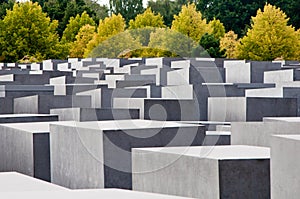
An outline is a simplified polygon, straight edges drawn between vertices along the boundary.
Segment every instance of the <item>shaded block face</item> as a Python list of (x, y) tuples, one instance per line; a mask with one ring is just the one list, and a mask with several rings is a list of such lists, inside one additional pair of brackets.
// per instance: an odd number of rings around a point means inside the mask
[(187, 120), (194, 121), (199, 120), (200, 116), (199, 109), (199, 105), (193, 100), (182, 100), (162, 99), (145, 99), (144, 102), (144, 119), (156, 120), (165, 121), (174, 121)]
[(56, 115), (51, 115), (33, 114), (6, 114), (4, 115), (0, 115), (0, 123), (18, 123), (39, 122), (54, 121), (58, 121), (58, 116)]
[[(131, 152), (132, 148), (147, 147), (179, 146), (192, 145), (201, 145), (204, 139), (205, 129), (203, 126), (158, 122), (152, 127), (151, 122), (143, 121), (138, 120), (132, 123), (128, 120), (119, 123), (111, 121), (101, 122), (86, 122), (85, 127), (82, 127), (83, 123), (77, 125), (51, 125), (51, 160), (52, 182), (62, 186), (74, 189), (83, 188), (115, 188), (132, 189), (132, 181)], [(149, 127), (142, 127), (141, 124)]]
[(240, 198), (244, 198), (261, 199), (270, 198), (270, 159), (262, 159), (260, 160), (219, 160), (219, 175), (220, 197), (222, 199)]

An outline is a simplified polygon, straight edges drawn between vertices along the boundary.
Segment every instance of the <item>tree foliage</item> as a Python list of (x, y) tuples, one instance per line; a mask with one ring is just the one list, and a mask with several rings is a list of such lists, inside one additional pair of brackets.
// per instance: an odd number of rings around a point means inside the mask
[(206, 20), (207, 19), (202, 19), (202, 15), (201, 13), (196, 11), (196, 9), (195, 4), (189, 4), (186, 6), (182, 6), (182, 9), (178, 16), (174, 16), (174, 20), (172, 23), (172, 27), (171, 29), (179, 32), (189, 37), (198, 42), (202, 36), (203, 35), (207, 32), (211, 31), (209, 26), (207, 25)]
[(219, 39), (224, 36), (225, 32), (225, 28), (224, 26), (222, 22), (221, 24), (221, 21), (214, 18), (213, 20), (209, 22), (209, 25), (211, 29), (211, 34), (212, 34), (218, 39)]
[(85, 57), (86, 57), (92, 52), (94, 48), (102, 42), (113, 36), (118, 34), (124, 31), (125, 29), (125, 21), (123, 17), (119, 14), (118, 15), (112, 14), (112, 16), (110, 17), (105, 18), (104, 20), (100, 20), (99, 27), (98, 25), (97, 33), (94, 34), (93, 39), (89, 42), (85, 51)]
[(288, 20), (286, 14), (279, 9), (274, 6), (266, 4), (263, 11), (259, 9), (256, 16), (252, 18), (253, 23), (246, 36), (241, 39), (241, 43), (238, 47), (238, 58), (246, 59), (259, 60), (273, 60), (281, 56), (284, 59), (293, 59), (297, 56), (296, 54), (299, 50), (299, 40), (296, 33), (295, 29), (291, 26), (287, 26)]
[(63, 33), (62, 40), (62, 41), (67, 43), (75, 41), (76, 38), (75, 38), (79, 31), (81, 27), (82, 27), (87, 24), (92, 25), (90, 26), (95, 26), (95, 23), (91, 17), (85, 12), (84, 11), (81, 15), (77, 14), (76, 18), (72, 17), (70, 18), (69, 22), (66, 27), (66, 28)]
[(129, 25), (129, 29), (135, 29), (149, 27), (157, 27), (161, 28), (165, 26), (164, 23), (162, 16), (159, 14), (155, 15), (152, 11), (151, 8), (147, 8), (144, 12), (145, 13), (139, 14), (137, 15), (134, 20), (130, 20)]
[(5, 17), (6, 13), (7, 10), (11, 10), (12, 9), (15, 2), (15, 0), (1, 0), (0, 3), (0, 19), (3, 19)]
[(142, 13), (144, 9), (143, 6), (143, 0), (109, 0), (110, 7), (110, 11), (115, 14), (120, 14), (125, 18), (126, 22), (128, 22), (132, 19), (134, 19), (137, 15), (138, 14)]
[(199, 44), (199, 46), (193, 50), (193, 56), (196, 57), (207, 57), (220, 58), (224, 57), (224, 51), (220, 49), (220, 39), (216, 38), (213, 34), (205, 33), (201, 38)]
[(151, 48), (165, 50), (163, 51), (168, 51), (174, 54), (178, 55), (182, 57), (188, 57), (192, 55), (192, 51), (197, 45), (197, 44), (194, 40), (187, 36), (179, 32), (168, 29), (160, 28), (150, 34), (150, 41), (148, 46)]
[(21, 59), (25, 56), (33, 56), (39, 59), (59, 58), (63, 58), (63, 53), (65, 49), (59, 42), (59, 38), (56, 31), (57, 25), (57, 21), (51, 21), (49, 17), (47, 17), (46, 13), (42, 13), (42, 9), (37, 3), (27, 2), (22, 3), (17, 3), (13, 6), (13, 10), (7, 12), (7, 14), (0, 23), (1, 29), (6, 31), (0, 31), (0, 46), (2, 57), (6, 60), (4, 61), (13, 62), (17, 61)]
[(226, 57), (231, 59), (233, 58), (237, 58), (236, 54), (236, 50), (237, 46), (239, 43), (238, 39), (238, 35), (233, 32), (235, 31), (230, 31), (226, 33), (225, 34), (220, 40), (220, 49), (224, 51), (225, 51), (225, 55)]
[(95, 26), (92, 26), (88, 24), (84, 25), (86, 26), (81, 27), (77, 35), (76, 36), (76, 41), (73, 42), (70, 51), (70, 57), (84, 58), (84, 52), (87, 45), (93, 38), (95, 31)]

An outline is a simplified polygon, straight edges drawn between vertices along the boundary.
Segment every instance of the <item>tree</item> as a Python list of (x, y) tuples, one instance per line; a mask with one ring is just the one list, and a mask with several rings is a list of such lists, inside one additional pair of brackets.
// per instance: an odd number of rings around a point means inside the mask
[(58, 32), (61, 37), (71, 17), (75, 17), (77, 14), (81, 14), (85, 11), (96, 23), (101, 19), (105, 18), (108, 14), (108, 8), (105, 6), (100, 6), (97, 2), (96, 0), (41, 0), (33, 0), (33, 2), (38, 2), (42, 6), (44, 13), (45, 11), (52, 20), (57, 20), (59, 21)]
[(107, 39), (103, 41), (97, 46), (93, 49), (89, 55), (89, 57), (100, 57), (115, 58), (121, 56), (126, 51), (133, 51), (141, 48), (141, 44), (138, 41), (134, 40), (134, 39), (128, 31), (126, 31), (110, 37)]
[(212, 34), (218, 39), (219, 39), (224, 36), (225, 32), (225, 28), (223, 24), (222, 22), (221, 24), (221, 21), (214, 18), (213, 20), (209, 22), (209, 26), (211, 27), (211, 34)]
[(194, 40), (187, 36), (179, 32), (173, 30), (161, 28), (150, 34), (150, 41), (148, 47), (155, 49), (160, 49), (164, 51), (168, 51), (172, 53), (173, 54), (183, 57), (189, 57), (192, 55), (192, 51), (197, 45), (197, 44)]
[(246, 36), (241, 39), (241, 44), (237, 47), (238, 57), (243, 59), (264, 60), (273, 60), (281, 56), (284, 59), (294, 59), (296, 56), (296, 52), (300, 51), (299, 46), (299, 40), (297, 34), (295, 30), (292, 26), (287, 26), (288, 20), (286, 14), (279, 9), (274, 6), (267, 4), (262, 12), (259, 8), (256, 17), (251, 18), (253, 22)]
[(112, 14), (112, 16), (110, 17), (105, 18), (104, 20), (100, 20), (100, 22), (98, 28), (97, 33), (94, 34), (93, 38), (88, 44), (86, 49), (85, 50), (85, 57), (86, 57), (92, 52), (94, 48), (100, 44), (102, 42), (113, 36), (122, 32), (125, 30), (125, 21), (123, 17), (119, 14), (118, 15)]
[(72, 43), (72, 45), (70, 51), (70, 57), (83, 58), (84, 56), (84, 52), (87, 45), (93, 38), (95, 31), (95, 26), (92, 26), (88, 24), (84, 25), (86, 26), (81, 27), (77, 35), (76, 36), (76, 41)]
[(84, 11), (81, 15), (77, 14), (78, 15), (74, 18), (75, 17), (71, 17), (67, 26), (63, 33), (62, 40), (63, 42), (67, 43), (75, 41), (76, 38), (75, 38), (79, 31), (81, 27), (82, 27), (87, 24), (92, 25), (90, 26), (95, 26), (95, 23), (91, 17), (85, 12)]
[(205, 33), (201, 38), (200, 42), (199, 43), (200, 46), (199, 46), (193, 50), (193, 56), (198, 57), (207, 57), (220, 58), (224, 57), (224, 50), (223, 52), (220, 48), (220, 39), (216, 38), (213, 34)]
[(15, 0), (0, 0), (0, 19), (3, 19), (5, 17), (6, 13), (7, 10), (11, 10), (12, 9), (15, 2)]
[(144, 9), (143, 6), (143, 0), (109, 0), (110, 7), (110, 11), (115, 14), (120, 14), (125, 18), (126, 22), (128, 22), (132, 19), (134, 19), (137, 15), (138, 14), (142, 13)]
[(236, 53), (236, 48), (239, 43), (238, 39), (238, 35), (233, 32), (235, 31), (228, 31), (220, 40), (220, 49), (224, 51), (227, 58), (231, 59), (233, 58), (237, 58)]
[(172, 22), (174, 19), (174, 15), (178, 15), (181, 10), (182, 6), (192, 2), (194, 1), (186, 0), (152, 0), (148, 1), (148, 7), (150, 7), (153, 11), (153, 12), (157, 14), (160, 13), (164, 20), (164, 24), (169, 27), (171, 27), (172, 23)]
[(4, 58), (6, 62), (15, 62), (19, 60), (25, 56), (33, 56), (39, 59), (60, 58), (64, 58), (64, 52), (65, 48), (59, 42), (59, 38), (57, 34), (56, 29), (58, 24), (57, 21), (51, 21), (49, 17), (47, 17), (46, 13), (42, 13), (42, 9), (37, 3), (27, 2), (22, 3), (17, 3), (13, 6), (13, 10), (8, 12), (4, 19), (0, 23), (1, 29), (6, 31), (0, 31), (0, 45), (1, 53)]
[(135, 29), (149, 27), (157, 27), (161, 28), (165, 26), (163, 20), (162, 16), (160, 14), (156, 15), (152, 12), (151, 8), (147, 8), (143, 14), (138, 14), (135, 18), (134, 20), (130, 20), (129, 25), (129, 29)]
[(186, 35), (194, 40), (198, 42), (202, 36), (203, 35), (207, 32), (210, 32), (209, 27), (206, 22), (206, 19), (202, 19), (202, 15), (201, 13), (196, 11), (196, 9), (195, 4), (189, 4), (186, 6), (182, 6), (182, 9), (178, 16), (174, 16), (174, 20), (172, 23), (172, 27), (171, 29), (179, 32)]

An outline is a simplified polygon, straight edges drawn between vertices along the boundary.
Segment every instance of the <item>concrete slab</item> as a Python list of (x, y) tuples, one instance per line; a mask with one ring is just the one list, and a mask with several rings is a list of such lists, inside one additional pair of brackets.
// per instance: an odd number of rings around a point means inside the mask
[(261, 147), (241, 146), (204, 146), (200, 147), (176, 147), (154, 148), (147, 148), (133, 149), (133, 161), (132, 165), (133, 171), (133, 190), (151, 192), (188, 197), (199, 198), (270, 198), (270, 149)]
[(51, 160), (52, 182), (62, 186), (74, 189), (91, 188), (120, 188), (131, 189), (131, 149), (135, 147), (181, 146), (202, 145), (205, 133), (205, 127), (198, 125), (186, 124), (182, 124), (174, 122), (168, 122), (141, 120), (117, 120), (113, 121), (85, 122), (69, 122), (50, 125), (51, 139), (50, 138), (51, 150)]

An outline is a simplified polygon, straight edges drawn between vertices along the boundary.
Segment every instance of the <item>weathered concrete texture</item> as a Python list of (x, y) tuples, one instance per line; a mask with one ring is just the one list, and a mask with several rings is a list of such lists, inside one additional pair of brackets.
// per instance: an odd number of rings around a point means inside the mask
[(228, 198), (270, 198), (270, 152), (268, 148), (245, 146), (207, 146), (203, 147), (181, 147), (155, 148), (133, 149), (133, 160), (132, 164), (133, 172), (133, 190), (142, 191), (197, 198), (207, 198), (211, 199)]
[(49, 112), (52, 114), (56, 114), (59, 118), (59, 121), (72, 121), (70, 120), (79, 121), (93, 121), (110, 120), (114, 120), (135, 119), (140, 119), (139, 116), (139, 110), (137, 109), (108, 109), (103, 108), (103, 109), (82, 108), (81, 108), (68, 108), (64, 109), (53, 109)]
[(300, 144), (300, 135), (278, 135), (272, 137), (271, 146), (271, 194), (273, 199), (280, 199), (284, 198), (295, 199), (299, 198), (300, 193), (299, 174), (300, 160), (299, 162)]
[(187, 124), (181, 124), (173, 122), (165, 122), (141, 120), (117, 120), (113, 121), (93, 122), (66, 122), (59, 125), (55, 124), (50, 126), (51, 138), (51, 160), (52, 182), (59, 185), (74, 189), (91, 188), (120, 188), (131, 189), (132, 185), (131, 166), (131, 149), (135, 147), (150, 147), (202, 145), (205, 134), (205, 129), (203, 126)]
[(288, 122), (277, 120), (269, 120), (264, 122), (232, 122), (231, 127), (231, 144), (236, 145), (244, 145), (261, 146), (270, 147), (271, 143), (271, 136), (274, 135), (282, 134), (286, 135), (291, 134), (300, 134), (299, 130), (300, 126), (300, 122), (294, 121)]
[(20, 123), (35, 122), (39, 122), (54, 121), (58, 121), (58, 115), (38, 114), (1, 114), (0, 117), (0, 123)]
[(290, 117), (297, 116), (298, 108), (297, 99), (293, 98), (258, 98), (234, 97), (230, 97), (222, 98), (216, 97), (212, 97), (208, 99), (208, 119), (212, 121), (226, 121), (230, 122), (235, 121), (262, 121), (264, 117)]
[(11, 171), (15, 171), (31, 176), (47, 181), (50, 181), (50, 152), (49, 129), (49, 122), (37, 122), (33, 123), (23, 123), (1, 124), (0, 127), (0, 171), (3, 172)]
[(101, 190), (94, 190), (62, 191), (41, 192), (37, 191), (19, 193), (11, 192), (1, 193), (1, 197), (6, 198), (14, 199), (21, 198), (25, 198), (38, 199), (42, 198), (47, 199), (57, 198), (61, 198), (84, 199), (82, 198), (95, 199), (103, 198), (106, 199), (142, 199), (140, 198), (147, 199), (184, 199), (184, 197), (169, 196), (167, 195), (148, 193), (132, 191), (117, 189), (103, 189)]
[(23, 97), (14, 99), (14, 113), (20, 114), (24, 113), (29, 114), (48, 114), (50, 113), (50, 109), (59, 108), (69, 108), (73, 107), (90, 108), (91, 106), (91, 97), (89, 96), (49, 96), (39, 95), (35, 95), (33, 96)]
[(7, 198), (2, 195), (8, 192), (12, 192), (16, 193), (17, 192), (21, 192), (22, 195), (26, 192), (39, 191), (37, 192), (50, 191), (67, 191), (68, 189), (40, 180), (19, 173), (13, 172), (3, 172), (5, 173), (0, 173), (0, 193), (1, 197), (5, 198)]
[[(15, 111), (12, 110), (14, 110), (13, 101), (14, 99), (11, 97), (7, 97), (3, 98), (0, 98), (0, 114), (11, 114)], [(0, 94), (1, 96), (1, 92)]]

